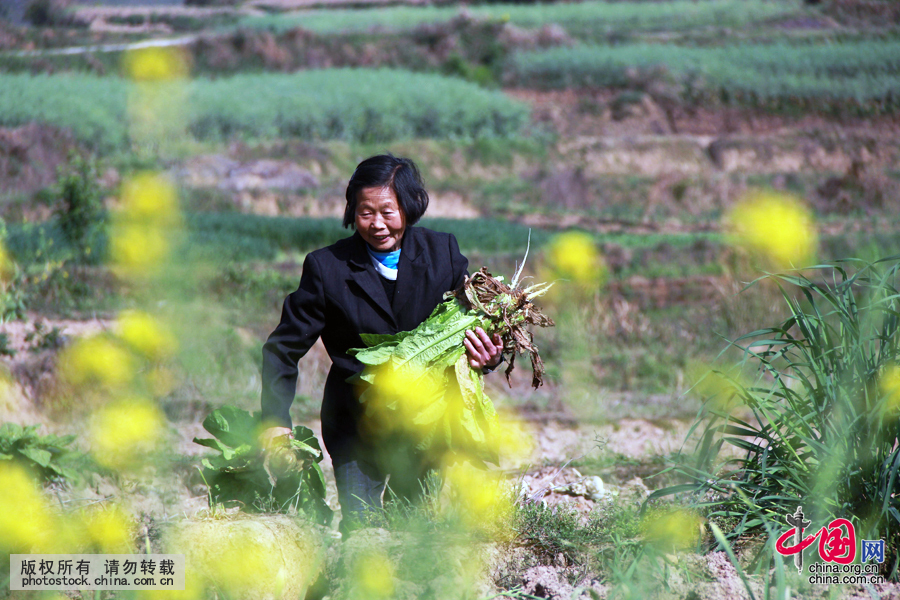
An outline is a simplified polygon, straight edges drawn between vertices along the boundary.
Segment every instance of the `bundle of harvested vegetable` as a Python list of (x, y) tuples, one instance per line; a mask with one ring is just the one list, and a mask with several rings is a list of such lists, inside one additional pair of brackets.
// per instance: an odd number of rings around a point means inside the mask
[(509, 286), (483, 268), (467, 279), (459, 289), (445, 294), (445, 302), (437, 306), (429, 318), (414, 330), (393, 335), (362, 334), (362, 338), (369, 348), (350, 350), (366, 367), (353, 381), (368, 383), (359, 400), (365, 404), (364, 432), (374, 439), (405, 436), (433, 459), (452, 451), (498, 464), (500, 439), (498, 419), (492, 403), (484, 393), (482, 373), (469, 365), (463, 342), (466, 331), (481, 326), (488, 335), (500, 334), (505, 352), (510, 353), (507, 381), (513, 368), (516, 353), (529, 352), (534, 372), (532, 384), (535, 388), (542, 384), (543, 365), (528, 325), (553, 326), (552, 320), (541, 313), (531, 301), (546, 292), (552, 284), (540, 284), (518, 288), (521, 266)]

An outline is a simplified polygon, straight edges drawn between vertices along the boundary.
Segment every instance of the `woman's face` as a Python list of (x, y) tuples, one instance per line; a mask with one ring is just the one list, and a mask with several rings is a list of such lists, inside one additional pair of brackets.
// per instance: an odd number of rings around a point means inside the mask
[(400, 243), (406, 227), (406, 217), (399, 205), (396, 195), (392, 189), (387, 187), (364, 188), (358, 192), (355, 216), (355, 225), (361, 236), (375, 251), (384, 252), (394, 251), (400, 247)]

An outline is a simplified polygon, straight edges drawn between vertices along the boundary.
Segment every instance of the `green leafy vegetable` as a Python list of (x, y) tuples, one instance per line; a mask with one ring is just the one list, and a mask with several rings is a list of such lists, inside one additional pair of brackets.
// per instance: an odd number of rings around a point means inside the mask
[(470, 367), (463, 342), (466, 332), (481, 326), (489, 336), (499, 332), (510, 359), (506, 374), (508, 380), (517, 353), (528, 352), (531, 356), (534, 388), (542, 384), (543, 366), (528, 325), (552, 326), (553, 322), (532, 304), (531, 300), (545, 292), (551, 285), (539, 284), (523, 289), (517, 288), (521, 267), (509, 286), (483, 268), (467, 279), (460, 288), (445, 295), (446, 301), (436, 307), (428, 319), (412, 331), (389, 335), (361, 335), (368, 348), (350, 350), (366, 367), (352, 381), (365, 387), (359, 399), (366, 406), (363, 427), (364, 435), (377, 439), (401, 434), (411, 438), (419, 451), (435, 455), (452, 452), (495, 463), (499, 460), (498, 423), (494, 405), (484, 392), (482, 372)]
[(40, 426), (35, 425), (24, 427), (11, 423), (0, 424), (0, 460), (16, 460), (35, 470), (44, 481), (61, 480), (72, 480), (77, 477), (80, 463), (84, 463), (84, 455), (68, 447), (73, 443), (75, 436), (38, 435), (36, 432)]
[(322, 524), (330, 524), (332, 512), (325, 501), (325, 480), (318, 463), (322, 460), (323, 454), (311, 429), (296, 425), (293, 430), (293, 438), (265, 452), (259, 447), (257, 434), (260, 430), (260, 416), (231, 406), (224, 406), (212, 412), (203, 422), (204, 428), (215, 437), (211, 439), (194, 438), (194, 442), (219, 452), (203, 459), (203, 476), (209, 487), (210, 505), (238, 506), (249, 512), (285, 512), (298, 509)]

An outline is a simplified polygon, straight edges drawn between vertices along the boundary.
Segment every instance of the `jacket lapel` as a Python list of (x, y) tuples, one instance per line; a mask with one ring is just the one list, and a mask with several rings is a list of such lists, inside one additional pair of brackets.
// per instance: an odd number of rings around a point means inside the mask
[(355, 241), (349, 262), (350, 270), (350, 279), (356, 283), (362, 290), (382, 311), (387, 321), (396, 328), (397, 324), (391, 305), (378, 274), (375, 270), (365, 246), (365, 242), (357, 231), (353, 237)]
[(418, 239), (418, 231), (413, 227), (408, 227), (405, 233), (399, 261), (396, 288), (392, 304), (393, 314), (400, 315), (404, 309), (412, 299), (415, 294), (417, 285), (422, 285), (426, 280), (427, 263)]

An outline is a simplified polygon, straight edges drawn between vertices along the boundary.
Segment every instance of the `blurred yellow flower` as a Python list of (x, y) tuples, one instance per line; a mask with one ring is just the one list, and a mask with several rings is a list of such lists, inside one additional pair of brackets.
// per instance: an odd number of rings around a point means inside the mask
[(818, 244), (818, 236), (813, 217), (807, 208), (796, 198), (787, 194), (772, 192), (756, 192), (745, 197), (734, 206), (726, 217), (726, 227), (731, 235), (731, 243), (748, 251), (761, 258), (773, 269), (782, 270), (807, 266), (814, 259)]
[(165, 546), (170, 553), (184, 554), (186, 562), (186, 587), (214, 587), (218, 598), (241, 600), (251, 598), (303, 598), (309, 586), (321, 571), (324, 559), (318, 532), (306, 523), (283, 515), (250, 517), (245, 514), (235, 519), (207, 519), (184, 521), (169, 529)]
[(60, 372), (67, 381), (76, 385), (95, 382), (110, 386), (120, 386), (131, 381), (135, 373), (136, 367), (134, 357), (113, 339), (105, 335), (97, 335), (80, 339), (64, 351), (60, 359)]
[(217, 545), (208, 549), (214, 553), (206, 556), (200, 569), (206, 576), (211, 584), (223, 592), (229, 598), (257, 597), (260, 591), (268, 589), (280, 592), (284, 585), (284, 575), (282, 571), (284, 560), (281, 551), (278, 547), (264, 544), (260, 539), (251, 535), (238, 533), (238, 535), (227, 535), (215, 540)]
[(159, 174), (151, 172), (142, 172), (130, 178), (123, 183), (121, 190), (121, 205), (116, 215), (117, 219), (139, 224), (155, 223), (160, 224), (180, 224), (180, 218), (177, 191), (174, 185), (165, 177)]
[(89, 433), (92, 453), (99, 464), (118, 470), (132, 468), (140, 465), (150, 458), (150, 454), (156, 450), (164, 431), (165, 417), (159, 407), (152, 401), (140, 398), (129, 398), (116, 401), (101, 408), (93, 414)]
[(160, 360), (172, 354), (177, 348), (177, 340), (158, 320), (144, 312), (131, 310), (122, 312), (119, 317), (116, 330), (119, 337), (134, 350), (140, 354), (152, 360)]
[(375, 383), (370, 392), (370, 398), (366, 403), (366, 410), (364, 426), (369, 434), (378, 435), (400, 432), (416, 435), (430, 429), (436, 419), (426, 419), (427, 423), (422, 422), (423, 412), (427, 409), (443, 412), (447, 404), (443, 396), (446, 388), (443, 380), (444, 374), (443, 369), (425, 369), (409, 366), (395, 368), (391, 361), (375, 368)]
[(535, 447), (534, 439), (524, 422), (510, 414), (503, 413), (498, 416), (498, 421), (494, 436), (500, 455), (514, 465), (529, 458)]
[(0, 242), (0, 282), (5, 282), (9, 280), (14, 271), (14, 264), (2, 242)]
[(183, 78), (188, 75), (189, 67), (185, 53), (181, 49), (170, 47), (152, 47), (128, 51), (123, 58), (123, 64), (125, 72), (130, 79), (139, 82), (149, 82)]
[(900, 408), (900, 365), (895, 364), (884, 369), (880, 378), (880, 385), (881, 393), (886, 395), (885, 412), (897, 412)]
[(687, 365), (686, 374), (689, 382), (692, 387), (691, 392), (703, 400), (708, 400), (713, 408), (726, 413), (730, 413), (739, 406), (743, 405), (743, 401), (740, 396), (741, 387), (745, 389), (749, 387), (749, 382), (745, 381), (739, 372), (735, 373), (723, 373), (719, 367), (699, 362), (692, 362)]
[(568, 232), (557, 236), (553, 239), (545, 250), (547, 262), (557, 276), (583, 286), (599, 286), (603, 284), (606, 277), (606, 266), (602, 256), (592, 238), (588, 234), (580, 232)]
[(451, 509), (461, 517), (463, 524), (473, 530), (498, 536), (509, 529), (508, 524), (512, 514), (512, 504), (510, 492), (505, 489), (500, 475), (476, 468), (468, 461), (459, 461), (444, 468), (444, 479), (449, 487)]
[(371, 552), (360, 557), (355, 564), (354, 573), (354, 580), (359, 597), (367, 599), (387, 598), (393, 595), (395, 586), (394, 579), (394, 567), (391, 561), (381, 553)]
[(663, 551), (681, 550), (694, 547), (698, 543), (702, 530), (702, 521), (696, 513), (681, 509), (675, 509), (651, 516), (643, 524), (645, 539), (651, 544)]
[(32, 550), (42, 550), (48, 547), (49, 542), (55, 534), (55, 519), (50, 512), (37, 484), (24, 469), (11, 461), (0, 461), (0, 537), (0, 553), (28, 552)]
[(110, 238), (110, 252), (114, 270), (125, 276), (149, 275), (159, 271), (170, 252), (174, 236), (182, 225), (175, 187), (164, 177), (151, 173), (141, 173), (123, 183), (121, 194), (121, 204), (114, 217)]
[(99, 553), (120, 554), (133, 552), (133, 521), (119, 506), (112, 506), (86, 511), (82, 516), (82, 523), (84, 534), (83, 542), (89, 545), (91, 550)]
[(114, 269), (122, 275), (131, 277), (153, 274), (161, 269), (163, 261), (169, 256), (170, 246), (170, 240), (165, 231), (159, 227), (129, 224), (115, 226), (111, 232), (110, 251)]

